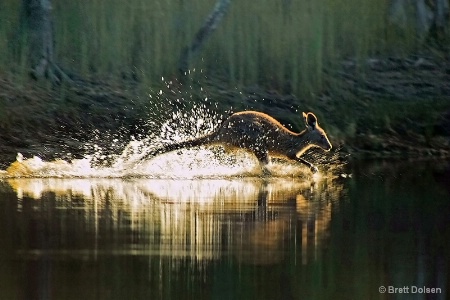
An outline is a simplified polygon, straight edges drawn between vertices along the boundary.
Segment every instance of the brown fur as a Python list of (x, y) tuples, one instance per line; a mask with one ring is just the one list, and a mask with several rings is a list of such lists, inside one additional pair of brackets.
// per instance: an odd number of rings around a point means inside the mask
[(298, 161), (309, 166), (312, 171), (316, 173), (317, 169), (314, 165), (299, 157), (311, 147), (319, 147), (328, 152), (332, 147), (327, 137), (325, 132), (318, 124), (316, 116), (312, 113), (302, 114), (306, 125), (306, 129), (299, 133), (292, 132), (272, 117), (264, 113), (253, 111), (242, 111), (234, 114), (227, 118), (215, 132), (200, 138), (175, 144), (171, 144), (152, 152), (153, 154), (170, 152), (178, 149), (209, 144), (222, 144), (227, 147), (235, 147), (242, 148), (254, 153), (258, 159), (262, 164), (266, 164), (270, 161), (269, 156), (279, 156)]

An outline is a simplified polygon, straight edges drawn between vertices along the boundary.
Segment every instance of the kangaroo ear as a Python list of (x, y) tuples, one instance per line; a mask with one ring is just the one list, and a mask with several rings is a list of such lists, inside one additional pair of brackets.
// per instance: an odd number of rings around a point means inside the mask
[(305, 124), (308, 130), (313, 130), (315, 129), (317, 124), (317, 120), (316, 116), (312, 113), (305, 114), (303, 111), (303, 116), (305, 120)]

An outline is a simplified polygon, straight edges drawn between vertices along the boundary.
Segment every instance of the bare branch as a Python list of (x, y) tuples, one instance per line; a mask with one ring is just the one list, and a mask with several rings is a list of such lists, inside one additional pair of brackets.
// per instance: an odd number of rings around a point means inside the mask
[(207, 39), (217, 27), (219, 23), (222, 19), (227, 11), (230, 4), (232, 0), (218, 0), (214, 8), (211, 13), (207, 18), (202, 26), (196, 34), (192, 43), (189, 47), (184, 48), (181, 55), (179, 63), (179, 69), (182, 75), (188, 72), (190, 63), (192, 58), (197, 55), (200, 49), (203, 45)]

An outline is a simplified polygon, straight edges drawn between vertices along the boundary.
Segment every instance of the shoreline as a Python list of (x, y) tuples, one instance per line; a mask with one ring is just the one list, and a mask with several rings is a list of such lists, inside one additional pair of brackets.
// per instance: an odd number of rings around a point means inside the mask
[[(399, 60), (367, 60), (370, 65), (363, 80), (358, 80), (354, 62), (344, 62), (342, 69), (335, 74), (341, 74), (338, 85), (325, 84), (329, 87), (317, 95), (301, 98), (284, 91), (258, 85), (239, 87), (229, 87), (218, 77), (206, 76), (202, 82), (193, 82), (187, 87), (175, 81), (169, 86), (162, 82), (144, 90), (136, 81), (92, 80), (79, 81), (76, 85), (49, 87), (47, 82), (30, 80), (20, 83), (10, 74), (0, 72), (0, 169), (4, 169), (14, 161), (18, 151), (28, 158), (36, 155), (45, 160), (61, 159), (68, 160), (81, 157), (87, 152), (86, 145), (96, 143), (107, 151), (120, 152), (132, 138), (144, 138), (149, 131), (161, 129), (160, 125), (175, 112), (189, 116), (190, 111), (199, 107), (214, 114), (214, 123), (233, 111), (255, 110), (267, 113), (291, 130), (299, 132), (304, 129), (300, 115), (302, 111), (312, 111), (317, 115), (321, 126), (325, 129), (334, 147), (340, 148), (340, 156), (350, 155), (352, 159), (381, 158), (395, 157), (400, 158), (450, 158), (450, 58), (440, 62), (440, 57), (423, 59), (419, 57), (415, 63), (411, 59)], [(115, 148), (111, 145), (113, 140), (119, 141)]]

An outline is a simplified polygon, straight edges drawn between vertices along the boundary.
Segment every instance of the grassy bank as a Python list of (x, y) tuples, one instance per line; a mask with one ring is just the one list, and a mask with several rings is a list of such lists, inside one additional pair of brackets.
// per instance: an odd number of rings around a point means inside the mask
[[(264, 0), (255, 2), (233, 1), (228, 13), (193, 65), (197, 71), (202, 70), (202, 74), (221, 73), (223, 80), (235, 86), (243, 86), (256, 83), (269, 87), (280, 89), (298, 96), (305, 96), (325, 89), (324, 70), (333, 66), (345, 57), (355, 57), (362, 60), (375, 53), (385, 53), (394, 50), (398, 53), (406, 53), (419, 44), (414, 35), (394, 34), (387, 22), (388, 1), (355, 0), (275, 1)], [(177, 74), (177, 65), (182, 49), (191, 43), (196, 32), (215, 4), (216, 0), (203, 0), (181, 1), (175, 0), (159, 1), (131, 0), (127, 2), (116, 0), (73, 1), (53, 0), (57, 57), (62, 67), (84, 76), (92, 76), (120, 78), (124, 77), (135, 78), (144, 86), (154, 85), (162, 76), (169, 78)], [(27, 47), (23, 30), (19, 26), (21, 5), (20, 1), (7, 1), (0, 6), (0, 66), (3, 70), (11, 70), (20, 77), (27, 77)]]
[[(184, 85), (175, 82), (166, 85), (161, 84), (143, 91), (136, 83), (125, 80), (117, 81), (98, 81), (86, 82), (80, 86), (61, 87), (50, 89), (45, 81), (29, 81), (22, 85), (7, 78), (9, 74), (0, 74), (0, 166), (4, 168), (14, 160), (18, 151), (26, 156), (37, 155), (45, 159), (61, 158), (66, 159), (80, 157), (92, 150), (85, 148), (94, 144), (116, 153), (121, 152), (132, 136), (144, 138), (149, 131), (159, 130), (166, 117), (171, 117), (173, 111), (182, 111), (186, 113), (184, 122), (180, 119), (177, 130), (188, 131), (183, 125), (194, 114), (189, 110), (193, 103), (202, 103), (217, 113), (226, 116), (231, 111), (252, 109), (268, 113), (293, 130), (301, 131), (304, 127), (300, 111), (314, 111), (318, 117), (321, 126), (325, 128), (337, 152), (345, 157), (350, 153), (352, 158), (373, 157), (450, 157), (450, 59), (442, 60), (438, 57), (435, 61), (428, 59), (429, 65), (422, 67), (415, 65), (392, 74), (392, 66), (386, 63), (385, 70), (367, 68), (366, 76), (367, 82), (359, 80), (357, 71), (343, 69), (335, 74), (330, 74), (326, 82), (330, 87), (325, 92), (305, 98), (257, 85), (252, 85), (234, 88), (220, 78), (206, 78), (202, 81)], [(410, 89), (418, 81), (421, 86)], [(379, 89), (380, 80), (385, 91)], [(400, 64), (406, 65), (407, 61), (399, 61)], [(147, 125), (149, 120), (153, 127)]]

